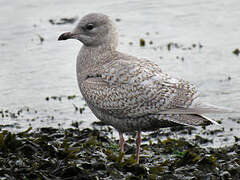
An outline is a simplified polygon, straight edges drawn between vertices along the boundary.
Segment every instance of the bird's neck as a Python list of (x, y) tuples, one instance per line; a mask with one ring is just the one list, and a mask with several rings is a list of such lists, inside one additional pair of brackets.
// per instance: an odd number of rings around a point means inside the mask
[(95, 69), (96, 67), (101, 68), (102, 65), (111, 61), (112, 59), (112, 58), (116, 52), (115, 47), (106, 46), (104, 45), (91, 47), (83, 45), (78, 55), (77, 62), (77, 68), (78, 73), (80, 73), (84, 71), (91, 71), (91, 69)]

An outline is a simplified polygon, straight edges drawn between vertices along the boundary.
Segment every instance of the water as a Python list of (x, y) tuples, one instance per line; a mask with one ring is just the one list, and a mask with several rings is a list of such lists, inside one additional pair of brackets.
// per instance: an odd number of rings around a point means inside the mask
[[(84, 107), (84, 103), (78, 90), (75, 69), (76, 57), (81, 46), (81, 43), (73, 40), (58, 42), (57, 38), (62, 33), (71, 30), (76, 26), (72, 24), (56, 25), (49, 24), (49, 19), (59, 20), (61, 18), (80, 17), (91, 12), (99, 12), (107, 14), (114, 20), (120, 17), (120, 22), (116, 22), (119, 32), (119, 50), (140, 57), (148, 58), (161, 66), (162, 70), (174, 76), (186, 79), (197, 85), (200, 92), (202, 100), (213, 104), (227, 107), (238, 110), (240, 106), (240, 57), (231, 53), (234, 49), (239, 48), (240, 41), (239, 37), (240, 27), (240, 3), (236, 0), (223, 1), (207, 0), (185, 0), (181, 1), (173, 0), (169, 1), (165, 0), (160, 2), (156, 0), (148, 1), (141, 0), (137, 1), (91, 1), (91, 5), (87, 0), (76, 1), (72, 0), (67, 1), (51, 0), (33, 1), (28, 0), (22, 1), (6, 1), (0, 0), (0, 52), (1, 56), (0, 63), (0, 108), (5, 111), (16, 112), (23, 109), (18, 117), (3, 117), (1, 123), (13, 131), (19, 131), (31, 127), (36, 128), (46, 126), (69, 128), (72, 122), (83, 121), (82, 127), (87, 127), (97, 119), (86, 106), (82, 114), (75, 112), (74, 105)], [(216, 139), (216, 143), (221, 144), (227, 137), (225, 144), (234, 142), (233, 136), (240, 136), (240, 125), (228, 118), (240, 118), (240, 114), (223, 114), (216, 116), (209, 116), (216, 119), (223, 119), (224, 135)], [(45, 97), (74, 95), (78, 95), (73, 101), (63, 97), (62, 101), (54, 100), (46, 101)], [(182, 48), (167, 49), (167, 43), (178, 43)], [(139, 47), (139, 41), (142, 37), (146, 42), (146, 47)], [(43, 37), (45, 41), (41, 42), (39, 36)], [(154, 44), (149, 44), (150, 40)], [(193, 44), (197, 45), (193, 48)]]

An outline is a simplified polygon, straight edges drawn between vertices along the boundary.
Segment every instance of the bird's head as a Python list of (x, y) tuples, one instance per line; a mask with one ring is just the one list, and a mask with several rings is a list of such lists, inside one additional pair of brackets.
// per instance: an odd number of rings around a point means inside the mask
[(76, 39), (80, 41), (86, 46), (91, 46), (91, 47), (105, 44), (109, 45), (114, 48), (116, 48), (117, 44), (118, 38), (115, 25), (109, 18), (109, 17), (103, 14), (96, 13), (92, 13), (83, 17), (78, 24), (75, 29), (71, 32), (66, 32), (59, 36), (58, 40)]

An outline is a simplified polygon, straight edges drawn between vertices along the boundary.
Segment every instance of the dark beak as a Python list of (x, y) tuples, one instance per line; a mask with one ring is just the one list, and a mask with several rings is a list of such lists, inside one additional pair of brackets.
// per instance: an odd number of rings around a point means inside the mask
[(61, 34), (58, 39), (59, 40), (66, 40), (72, 38), (72, 33), (71, 32), (68, 32)]

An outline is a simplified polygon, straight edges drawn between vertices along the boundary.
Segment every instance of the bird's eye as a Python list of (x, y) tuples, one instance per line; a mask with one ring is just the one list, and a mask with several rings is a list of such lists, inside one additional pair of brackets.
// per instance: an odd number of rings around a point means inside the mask
[(92, 30), (94, 27), (94, 25), (92, 24), (87, 24), (86, 27), (87, 30)]

